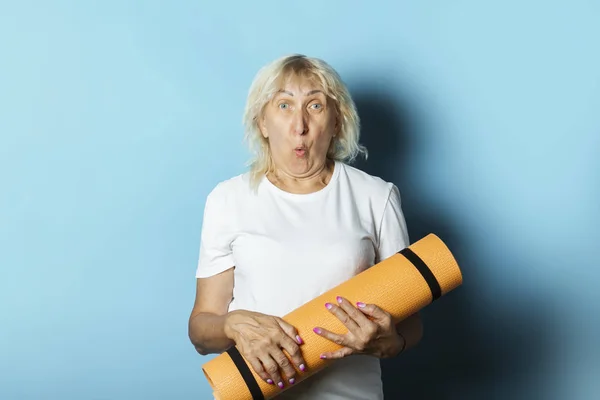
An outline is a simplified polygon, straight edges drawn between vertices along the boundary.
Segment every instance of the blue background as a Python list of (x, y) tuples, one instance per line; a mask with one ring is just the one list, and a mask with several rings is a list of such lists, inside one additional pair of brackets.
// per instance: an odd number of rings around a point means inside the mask
[(360, 167), (394, 182), (401, 188), (412, 241), (433, 230), (454, 250), (466, 276), (464, 286), (425, 311), (425, 338), (418, 348), (384, 365), (388, 398), (488, 399), (591, 399), (600, 391), (599, 257), (600, 133), (600, 3), (580, 0), (556, 2), (497, 1), (361, 2), (333, 1), (308, 3), (155, 1), (51, 2), (1, 2), (0, 15), (0, 398), (64, 400), (208, 399), (211, 393), (199, 368), (206, 359), (196, 354), (187, 337), (187, 322), (195, 290), (194, 275), (205, 196), (217, 182), (243, 171), (248, 155), (242, 141), (241, 117), (249, 84), (259, 67), (281, 55), (297, 52), (324, 58), (338, 70), (352, 90), (364, 122), (363, 141), (370, 149), (370, 159)]

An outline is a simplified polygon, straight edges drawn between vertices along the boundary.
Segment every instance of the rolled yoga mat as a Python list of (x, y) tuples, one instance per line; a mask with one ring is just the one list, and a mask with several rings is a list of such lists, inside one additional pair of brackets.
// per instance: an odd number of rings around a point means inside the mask
[[(398, 323), (462, 284), (462, 275), (459, 267), (452, 254), (445, 244), (435, 234), (429, 234), (413, 244), (299, 307), (282, 318), (297, 329), (304, 342), (300, 347), (307, 367), (305, 372), (298, 371), (295, 385), (324, 369), (337, 360), (324, 360), (320, 358), (321, 353), (338, 350), (341, 346), (313, 333), (312, 328), (319, 326), (339, 334), (347, 333), (346, 326), (323, 306), (327, 302), (334, 302), (338, 295), (346, 298), (354, 304), (359, 301), (374, 304), (387, 311), (392, 315), (394, 323)], [(258, 375), (234, 345), (225, 352), (205, 363), (202, 368), (217, 400), (246, 400), (271, 399), (288, 389), (290, 385), (280, 389), (275, 385), (268, 384)]]

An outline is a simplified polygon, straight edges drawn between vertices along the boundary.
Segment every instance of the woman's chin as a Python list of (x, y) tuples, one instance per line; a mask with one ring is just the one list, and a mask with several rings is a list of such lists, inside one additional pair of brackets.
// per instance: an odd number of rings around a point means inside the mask
[(320, 168), (321, 163), (317, 162), (313, 158), (309, 157), (308, 152), (301, 155), (294, 154), (285, 160), (281, 160), (284, 164), (282, 169), (286, 171), (289, 174), (299, 178), (304, 177), (310, 176), (312, 174), (317, 173)]
[(310, 173), (312, 168), (312, 163), (308, 159), (304, 157), (300, 158), (296, 158), (290, 160), (288, 164), (286, 169), (293, 175), (299, 177), (304, 176)]

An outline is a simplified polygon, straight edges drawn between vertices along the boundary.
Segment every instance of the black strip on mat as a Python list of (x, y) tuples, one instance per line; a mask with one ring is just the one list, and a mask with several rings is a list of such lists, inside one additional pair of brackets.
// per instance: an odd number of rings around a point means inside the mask
[(432, 301), (434, 301), (441, 297), (442, 292), (439, 283), (430, 269), (422, 259), (408, 247), (398, 252), (407, 258), (416, 268), (421, 274), (427, 283), (431, 291), (432, 295)]
[(235, 346), (231, 346), (227, 351), (227, 352), (236, 366), (245, 382), (254, 400), (264, 400), (265, 398), (260, 388), (249, 367)]

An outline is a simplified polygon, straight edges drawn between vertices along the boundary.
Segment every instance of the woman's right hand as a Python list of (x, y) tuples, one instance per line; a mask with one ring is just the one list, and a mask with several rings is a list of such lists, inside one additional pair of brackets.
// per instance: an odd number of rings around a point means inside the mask
[[(295, 328), (280, 318), (246, 310), (237, 310), (229, 313), (225, 323), (225, 332), (228, 338), (234, 341), (240, 352), (249, 362), (257, 374), (270, 384), (276, 383), (280, 388), (284, 387), (284, 379), (279, 371), (282, 371), (287, 381), (293, 385), (297, 371), (295, 367), (304, 372), (305, 368), (305, 363), (301, 355), (300, 346), (303, 342)], [(283, 349), (292, 357), (293, 365), (282, 350)]]

